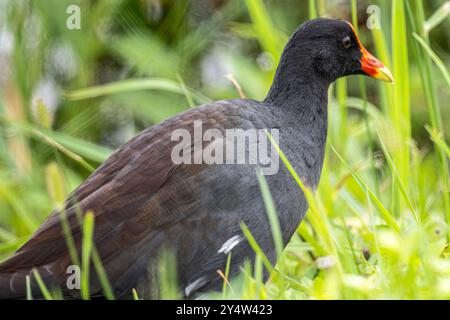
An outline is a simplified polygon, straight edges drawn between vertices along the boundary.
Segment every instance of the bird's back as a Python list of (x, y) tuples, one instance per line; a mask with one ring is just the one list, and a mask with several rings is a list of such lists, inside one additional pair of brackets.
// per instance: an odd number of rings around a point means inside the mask
[[(174, 164), (172, 151), (176, 143), (172, 138), (173, 130), (184, 129), (192, 135), (192, 145), (195, 145), (194, 121), (201, 122), (203, 132), (209, 129), (216, 129), (225, 134), (225, 130), (258, 130), (280, 128), (282, 120), (267, 106), (248, 100), (232, 100), (218, 102), (186, 112), (144, 131), (118, 150), (81, 185), (69, 196), (64, 212), (77, 248), (81, 246), (82, 234), (77, 213), (93, 212), (95, 216), (95, 226), (94, 241), (112, 285), (118, 295), (128, 295), (133, 287), (150, 286), (147, 269), (149, 265), (158, 265), (159, 250), (163, 247), (175, 250), (178, 259), (179, 281), (188, 296), (199, 289), (213, 288), (222, 282), (215, 271), (225, 268), (226, 256), (233, 249), (233, 273), (237, 272), (239, 263), (245, 258), (253, 259), (254, 253), (244, 239), (240, 225), (243, 220), (270, 258), (275, 258), (270, 228), (265, 211), (256, 174), (258, 164)], [(67, 268), (72, 264), (61, 225), (61, 211), (55, 211), (30, 240), (21, 247), (14, 256), (0, 265), (0, 273), (5, 281), (9, 281), (6, 295), (19, 296), (24, 294), (24, 277), (35, 267), (50, 284), (64, 287), (67, 279)], [(288, 178), (286, 169), (280, 164), (280, 173), (266, 177), (278, 208), (286, 242), (290, 238), (306, 209), (306, 204), (294, 183), (287, 185)], [(101, 292), (101, 287), (95, 273), (92, 273), (92, 292)], [(66, 295), (78, 297), (78, 292), (63, 290)], [(204, 147), (212, 142), (202, 141)]]

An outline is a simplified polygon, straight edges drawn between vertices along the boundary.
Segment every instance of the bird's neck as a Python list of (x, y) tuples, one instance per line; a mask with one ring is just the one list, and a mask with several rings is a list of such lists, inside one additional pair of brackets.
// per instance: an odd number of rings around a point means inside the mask
[(328, 122), (327, 117), (328, 92), (331, 82), (320, 77), (311, 66), (310, 61), (305, 59), (302, 65), (288, 60), (284, 57), (281, 61), (271, 88), (265, 101), (279, 118), (282, 123), (280, 134), (280, 144), (283, 150), (291, 150), (290, 156), (296, 172), (308, 172), (304, 178), (306, 183), (315, 188), (318, 184), (324, 158)]
[(328, 95), (328, 89), (331, 83), (330, 81), (324, 78), (314, 70), (313, 63), (314, 58), (309, 52), (305, 54), (305, 59), (299, 59), (296, 57), (289, 56), (289, 50), (285, 50), (282, 56), (269, 92), (265, 100), (267, 103), (284, 108), (298, 108), (300, 113), (307, 113), (310, 109), (323, 108), (326, 103)]

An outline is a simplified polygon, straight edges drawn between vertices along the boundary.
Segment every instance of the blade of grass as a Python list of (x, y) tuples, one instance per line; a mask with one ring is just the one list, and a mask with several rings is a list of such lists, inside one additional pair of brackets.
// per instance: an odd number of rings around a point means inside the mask
[(231, 73), (227, 75), (226, 76), (227, 80), (229, 80), (233, 85), (238, 93), (240, 98), (242, 99), (246, 99), (247, 98), (242, 89), (242, 88), (239, 83), (235, 78), (233, 74)]
[(359, 176), (353, 169), (337, 151), (334, 147), (330, 145), (331, 150), (334, 152), (339, 159), (351, 173), (353, 177), (358, 184), (361, 188), (361, 190), (368, 193), (372, 201), (377, 207), (382, 217), (386, 224), (399, 233), (400, 232), (400, 228), (397, 223), (393, 217), (376, 196), (368, 187), (362, 180)]
[(177, 74), (177, 78), (180, 86), (184, 93), (184, 95), (189, 106), (191, 108), (195, 107), (195, 104), (193, 99), (192, 94), (187, 88), (185, 83), (181, 75)]
[(53, 139), (47, 136), (41, 132), (37, 130), (32, 130), (33, 134), (34, 134), (53, 147), (60, 151), (68, 157), (77, 162), (89, 171), (92, 172), (96, 170), (90, 165), (80, 156), (72, 152), (57, 142)]
[(243, 221), (240, 225), (240, 226), (250, 246), (256, 254), (260, 256), (264, 265), (269, 273), (273, 273), (274, 269), (271, 264), (271, 263), (267, 257), (264, 253), (259, 245), (256, 241), (251, 232), (248, 228), (244, 222)]
[(211, 101), (210, 99), (192, 90), (193, 89), (184, 88), (176, 82), (165, 79), (134, 79), (130, 80), (125, 80), (97, 86), (66, 92), (65, 97), (70, 100), (80, 100), (96, 98), (109, 95), (133, 91), (144, 90), (159, 90), (178, 94), (185, 95), (187, 90), (189, 91), (193, 99), (200, 103), (207, 103)]
[(308, 5), (309, 11), (309, 18), (312, 19), (317, 18), (318, 14), (317, 15), (317, 10), (315, 2), (315, 0), (309, 0), (309, 7)]
[(423, 25), (424, 33), (427, 35), (436, 27), (444, 21), (450, 14), (450, 1), (447, 1), (437, 10), (434, 13)]
[(32, 272), (37, 282), (39, 288), (45, 300), (53, 300), (53, 298), (42, 279), (39, 273), (36, 269), (33, 269)]
[(12, 241), (6, 242), (1, 242), (0, 245), (0, 254), (7, 253), (16, 249), (21, 245), (28, 239), (26, 238), (23, 238)]
[[(389, 29), (382, 24), (381, 28), (372, 28), (372, 35), (374, 42), (378, 58), (392, 71), (391, 57), (388, 44), (385, 33), (382, 31)], [(385, 114), (388, 114), (390, 106), (394, 104), (393, 97), (393, 88), (392, 84), (385, 82), (379, 81), (378, 85), (380, 89), (381, 98), (381, 102), (382, 109)]]
[(33, 214), (29, 213), (29, 211), (23, 204), (21, 200), (8, 186), (4, 186), (0, 184), (0, 195), (6, 202), (10, 204), (14, 211), (17, 216), (23, 224), (29, 233), (33, 232), (39, 227), (39, 223)]
[(267, 181), (260, 171), (256, 172), (261, 192), (265, 206), (271, 228), (274, 243), (277, 256), (277, 260), (280, 260), (282, 255), (283, 249), (283, 240), (280, 226), (278, 218), (273, 200), (270, 191)]
[(83, 222), (83, 234), (81, 254), (82, 256), (82, 264), (81, 287), (81, 296), (83, 300), (90, 300), (90, 267), (91, 257), (93, 245), (94, 221), (94, 216), (92, 212), (87, 212), (84, 217)]
[[(374, 179), (374, 185), (377, 195), (381, 194), (380, 193), (379, 188), (379, 180), (373, 155), (374, 145), (374, 139), (372, 135), (372, 131), (370, 129), (371, 125), (367, 110), (368, 106), (367, 100), (367, 95), (365, 78), (359, 76), (359, 90), (363, 101), (363, 105), (364, 123), (367, 136), (368, 145), (369, 151), (369, 158), (371, 162), (371, 168)], [(358, 16), (357, 1), (353, 0), (351, 2), (352, 22), (354, 27), (357, 33), (359, 31), (358, 22)]]
[(47, 190), (50, 197), (54, 206), (54, 207), (58, 208), (63, 208), (64, 202), (67, 196), (67, 190), (62, 171), (62, 167), (56, 162), (52, 161), (45, 166), (45, 173)]
[(256, 299), (262, 299), (264, 294), (263, 287), (264, 289), (263, 276), (263, 264), (260, 256), (256, 256), (254, 266), (254, 278), (256, 282), (256, 289), (255, 289), (257, 294)]
[(427, 130), (433, 142), (437, 145), (443, 150), (444, 150), (448, 158), (450, 159), (450, 148), (444, 140), (443, 138), (443, 134), (438, 132), (437, 130), (430, 127), (431, 126), (426, 126), (426, 130)]
[(31, 283), (30, 276), (28, 275), (26, 275), (26, 300), (33, 300), (31, 287)]
[(278, 32), (275, 26), (273, 25), (272, 20), (262, 0), (246, 0), (246, 5), (248, 9), (250, 17), (251, 18), (259, 40), (264, 50), (272, 55), (275, 61), (279, 61), (281, 54), (283, 48), (281, 42), (279, 41), (280, 37), (276, 37)]
[(97, 274), (99, 278), (100, 283), (102, 287), (104, 295), (107, 300), (115, 300), (115, 298), (113, 290), (111, 286), (99, 255), (95, 246), (96, 245), (93, 245), (92, 254), (92, 261)]
[[(389, 117), (393, 124), (394, 133), (398, 138), (399, 143), (392, 151), (393, 158), (400, 177), (406, 182), (410, 174), (410, 155), (409, 144), (411, 140), (411, 123), (410, 100), (409, 77), (409, 62), (406, 24), (404, 2), (395, 0), (392, 3), (392, 44), (393, 66), (393, 74), (395, 79), (393, 103), (389, 109)], [(393, 212), (403, 212), (402, 208), (403, 204), (400, 198), (400, 193), (396, 180), (393, 181)]]
[(312, 251), (314, 251), (316, 256), (323, 256), (327, 254), (320, 242), (315, 238), (313, 232), (310, 231), (305, 223), (302, 223), (297, 230), (297, 231), (301, 238), (305, 241), (312, 247)]
[[(433, 129), (435, 129), (439, 132), (445, 132), (438, 99), (437, 88), (433, 72), (431, 59), (424, 50), (415, 40), (412, 45), (420, 71), (420, 75), (424, 91), (431, 123)], [(425, 19), (423, 0), (406, 1), (406, 6), (411, 27), (414, 32), (418, 33), (427, 44), (429, 44), (429, 39), (424, 29)], [(443, 188), (448, 185), (449, 175), (448, 163), (445, 151), (437, 146), (435, 151), (439, 160), (440, 168), (440, 177)], [(443, 201), (444, 216), (447, 224), (450, 224), (450, 193), (444, 192), (442, 197)], [(447, 228), (447, 240), (450, 241), (450, 228)]]
[(414, 31), (413, 35), (414, 37), (428, 54), (438, 68), (442, 74), (449, 87), (450, 87), (450, 75), (445, 64), (443, 62), (431, 48), (425, 40), (416, 33)]
[(383, 141), (379, 132), (377, 132), (378, 134), (379, 141), (391, 171), (395, 176), (399, 185), (399, 187), (404, 199), (408, 206), (416, 222), (419, 222), (418, 217), (414, 206), (411, 199), (408, 195), (402, 179), (399, 175), (394, 163)]
[(161, 253), (158, 263), (158, 273), (159, 295), (160, 295), (159, 299), (165, 300), (166, 299), (174, 300), (178, 299), (182, 296), (179, 290), (178, 282), (177, 278), (176, 255), (173, 249), (165, 248)]
[(0, 228), (0, 240), (3, 242), (15, 241), (17, 240), (17, 236), (1, 227)]
[(229, 273), (231, 264), (231, 253), (232, 252), (228, 253), (227, 258), (225, 270), (224, 279), (222, 290), (222, 298), (225, 299), (227, 291), (227, 287), (229, 284), (229, 280), (228, 282), (229, 277)]
[(139, 296), (135, 288), (133, 288), (132, 291), (133, 300), (137, 300), (136, 301), (140, 300), (139, 297)]
[(347, 132), (348, 122), (347, 117), (348, 119), (347, 108), (347, 81), (344, 77), (336, 82), (336, 96), (339, 108), (339, 135), (339, 140), (342, 141), (347, 142)]
[[(8, 127), (20, 130), (29, 136), (29, 137), (42, 139), (41, 134), (53, 140), (57, 143), (78, 156), (87, 158), (96, 162), (103, 162), (112, 154), (112, 150), (95, 144), (88, 141), (67, 135), (63, 133), (50, 130), (47, 130), (40, 128), (28, 123), (11, 122), (6, 120), (0, 115), (0, 120)], [(36, 135), (36, 131), (40, 133), (40, 136)]]
[(62, 227), (66, 243), (72, 263), (77, 266), (81, 266), (79, 256), (74, 239), (73, 238), (69, 223), (68, 224), (67, 218), (66, 211), (63, 209), (59, 215), (60, 220)]
[(326, 245), (327, 253), (332, 255), (336, 260), (337, 268), (339, 276), (342, 277), (343, 271), (342, 263), (339, 254), (340, 250), (338, 250), (336, 242), (333, 237), (334, 237), (331, 227), (330, 228), (325, 210), (319, 200), (314, 193), (313, 190), (304, 184), (279, 146), (267, 130), (265, 132), (286, 168), (298, 185), (302, 190), (309, 205), (309, 207), (312, 213), (306, 217), (320, 235), (325, 245)]

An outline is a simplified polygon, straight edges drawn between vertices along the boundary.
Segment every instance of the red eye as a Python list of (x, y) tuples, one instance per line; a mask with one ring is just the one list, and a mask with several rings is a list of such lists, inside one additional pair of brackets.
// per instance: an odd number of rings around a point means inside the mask
[(346, 37), (342, 40), (341, 44), (344, 49), (347, 49), (351, 47), (352, 43), (350, 37)]

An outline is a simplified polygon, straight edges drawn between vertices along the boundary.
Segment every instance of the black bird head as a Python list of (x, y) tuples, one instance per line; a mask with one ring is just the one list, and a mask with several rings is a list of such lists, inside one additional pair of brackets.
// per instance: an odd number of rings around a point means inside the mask
[(365, 49), (351, 24), (344, 20), (317, 18), (309, 21), (299, 26), (292, 36), (285, 48), (278, 68), (271, 94), (287, 86), (293, 87), (292, 83), (321, 83), (327, 85), (341, 77), (358, 74), (366, 75), (384, 81), (393, 82), (393, 77), (388, 68)]
[(356, 74), (364, 74), (380, 80), (392, 82), (393, 77), (390, 71), (377, 59), (364, 48), (352, 24), (344, 20), (339, 20), (319, 18), (310, 21), (300, 26), (294, 34), (292, 38), (294, 46), (294, 52), (297, 48), (299, 58), (303, 58), (305, 54), (313, 57), (312, 66), (316, 72), (320, 73), (324, 77), (332, 81), (340, 77)]

